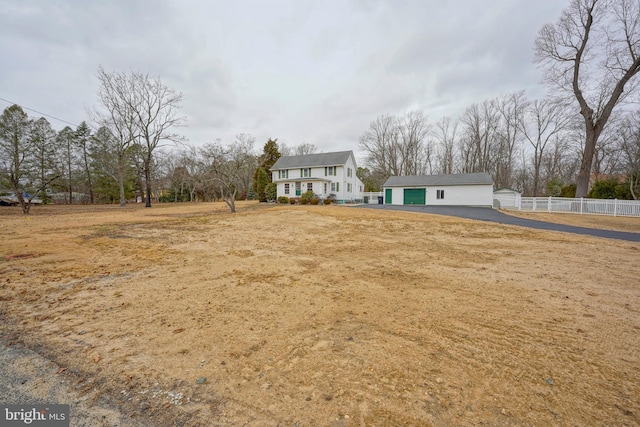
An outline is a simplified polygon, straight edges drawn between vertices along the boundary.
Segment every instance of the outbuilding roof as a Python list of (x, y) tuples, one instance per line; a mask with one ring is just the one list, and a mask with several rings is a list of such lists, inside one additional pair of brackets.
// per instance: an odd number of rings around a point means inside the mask
[(383, 185), (383, 187), (413, 187), (436, 186), (471, 185), (493, 185), (493, 181), (491, 175), (487, 173), (467, 173), (463, 174), (449, 174), (427, 175), (399, 176), (391, 176)]
[(271, 171), (285, 169), (300, 168), (326, 166), (332, 166), (343, 165), (348, 161), (349, 157), (354, 155), (352, 151), (343, 151), (339, 152), (321, 153), (305, 155), (280, 157), (270, 169)]

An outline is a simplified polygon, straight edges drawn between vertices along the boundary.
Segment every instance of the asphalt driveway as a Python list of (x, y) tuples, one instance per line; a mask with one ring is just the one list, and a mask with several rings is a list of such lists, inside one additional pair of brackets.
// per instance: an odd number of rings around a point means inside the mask
[(399, 205), (363, 204), (356, 207), (363, 208), (390, 210), (399, 210), (444, 215), (498, 223), (525, 227), (544, 230), (557, 231), (598, 237), (636, 242), (640, 242), (640, 233), (614, 231), (572, 226), (528, 219), (507, 215), (495, 209), (478, 207), (448, 206)]

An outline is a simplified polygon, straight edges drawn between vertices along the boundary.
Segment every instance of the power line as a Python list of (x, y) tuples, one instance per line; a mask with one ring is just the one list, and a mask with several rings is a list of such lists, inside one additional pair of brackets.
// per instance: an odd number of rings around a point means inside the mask
[(19, 106), (24, 109), (47, 117), (56, 120), (73, 126), (77, 128), (79, 125), (70, 122), (42, 112), (26, 107), (14, 102), (8, 100), (4, 98), (0, 97), (0, 101), (1, 100), (10, 104)]

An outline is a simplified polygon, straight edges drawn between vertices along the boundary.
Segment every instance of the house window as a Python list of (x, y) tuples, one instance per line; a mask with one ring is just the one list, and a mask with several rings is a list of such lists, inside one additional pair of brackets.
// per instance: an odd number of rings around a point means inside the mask
[(332, 167), (325, 167), (325, 176), (335, 176), (336, 174), (336, 167), (334, 166), (330, 166)]
[(333, 182), (335, 183), (331, 183), (331, 191), (340, 191), (339, 188), (339, 183), (337, 182)]
[(436, 198), (439, 199), (444, 199), (444, 190), (437, 190), (436, 193)]
[(313, 184), (311, 183), (307, 183), (307, 191), (313, 191)]
[(288, 170), (280, 170), (279, 173), (279, 179), (284, 179), (288, 178)]
[(352, 188), (352, 184), (348, 183), (347, 184), (347, 192), (349, 192), (350, 193)]
[(290, 194), (290, 184), (286, 183), (284, 186), (284, 194)]
[(324, 183), (324, 192), (322, 193), (326, 194), (328, 192), (328, 188), (327, 183)]
[(350, 177), (352, 176), (352, 170), (351, 168), (347, 168), (347, 176)]
[(300, 176), (303, 177), (310, 177), (311, 175), (311, 168), (301, 168), (300, 171)]

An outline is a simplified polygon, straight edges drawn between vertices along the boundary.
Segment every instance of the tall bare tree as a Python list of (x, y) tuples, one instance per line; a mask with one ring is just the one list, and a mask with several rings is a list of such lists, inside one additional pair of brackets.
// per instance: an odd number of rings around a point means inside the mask
[(526, 140), (533, 151), (531, 154), (531, 159), (533, 166), (533, 173), (532, 196), (538, 196), (542, 195), (542, 189), (540, 184), (542, 161), (547, 149), (555, 140), (557, 141), (563, 131), (567, 129), (571, 121), (571, 116), (567, 110), (567, 104), (555, 100), (547, 99), (536, 100), (529, 104), (522, 119), (518, 124)]
[(571, 0), (570, 5), (564, 10), (556, 23), (543, 26), (536, 40), (536, 60), (545, 71), (547, 82), (553, 87), (573, 94), (579, 106), (585, 129), (585, 143), (576, 184), (576, 197), (585, 197), (588, 192), (589, 180), (597, 142), (617, 104), (637, 87), (637, 80), (632, 80), (640, 71), (640, 0)]
[(401, 159), (398, 148), (399, 135), (396, 116), (382, 115), (370, 123), (369, 127), (360, 138), (359, 143), (359, 147), (364, 151), (368, 163), (374, 172), (381, 172), (385, 179), (392, 175), (401, 175), (402, 170)]
[(467, 108), (460, 119), (462, 135), (461, 144), (462, 163), (463, 172), (467, 173), (476, 172), (487, 172), (491, 173), (495, 162), (495, 155), (497, 151), (497, 137), (496, 130), (499, 124), (500, 117), (495, 100), (486, 100), (479, 104), (474, 104)]
[(437, 165), (438, 163), (437, 173), (450, 174), (454, 173), (455, 167), (456, 152), (455, 149), (457, 135), (458, 121), (452, 122), (449, 117), (444, 117), (437, 123), (433, 135), (438, 144), (437, 153)]
[(126, 75), (115, 73), (108, 73), (101, 67), (98, 72), (99, 87), (98, 94), (99, 108), (91, 112), (94, 121), (99, 125), (99, 129), (93, 139), (96, 144), (94, 152), (102, 157), (108, 158), (109, 162), (96, 159), (99, 166), (103, 169), (103, 173), (117, 180), (120, 194), (120, 206), (125, 206), (126, 202), (124, 184), (129, 166), (129, 149), (137, 139), (139, 132), (137, 126), (136, 115), (132, 106), (133, 102), (128, 99), (133, 91)]
[(525, 110), (529, 102), (524, 95), (524, 91), (520, 91), (502, 96), (496, 99), (496, 105), (500, 121), (496, 129), (497, 143), (497, 151), (495, 155), (495, 170), (493, 178), (498, 188), (512, 187), (512, 182), (516, 150), (519, 148), (522, 137), (520, 124)]
[(399, 147), (401, 154), (402, 170), (404, 175), (423, 175), (432, 172), (433, 164), (434, 151), (427, 137), (431, 130), (426, 117), (422, 111), (414, 110), (398, 118), (398, 132), (400, 136)]
[(124, 146), (136, 144), (142, 154), (145, 179), (145, 206), (151, 207), (151, 170), (153, 163), (153, 153), (163, 142), (170, 141), (176, 142), (182, 140), (180, 136), (173, 132), (173, 128), (183, 125), (185, 119), (178, 112), (183, 96), (167, 86), (158, 78), (152, 78), (147, 74), (133, 71), (129, 74), (114, 72), (109, 73), (100, 67), (98, 74), (98, 78), (100, 82), (99, 99), (102, 106), (107, 112), (101, 115), (101, 124), (113, 126), (114, 133)]
[(620, 129), (620, 150), (623, 155), (623, 159), (631, 196), (636, 200), (640, 199), (640, 111), (636, 111), (635, 113), (628, 115), (622, 123)]

